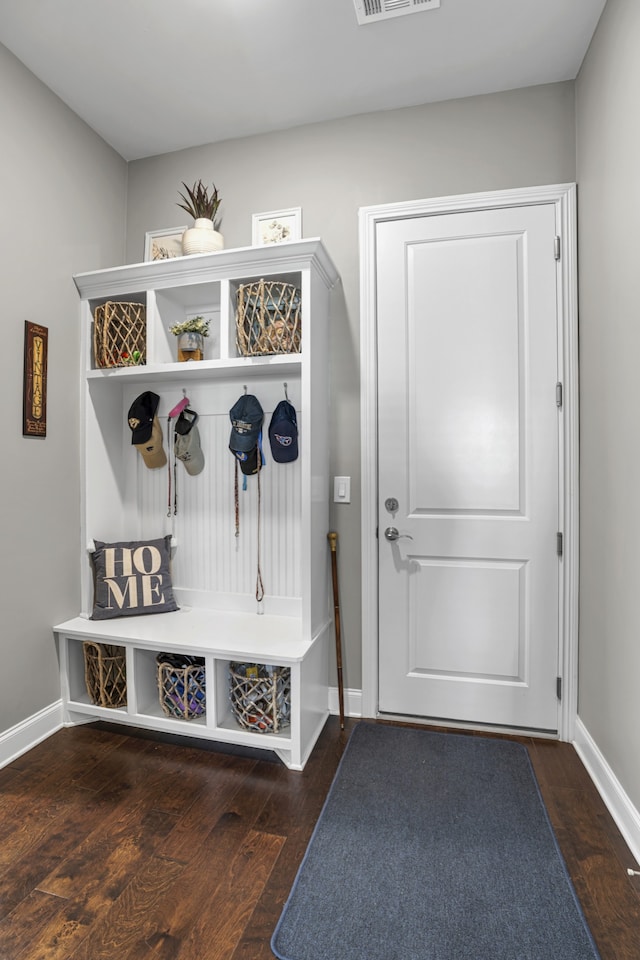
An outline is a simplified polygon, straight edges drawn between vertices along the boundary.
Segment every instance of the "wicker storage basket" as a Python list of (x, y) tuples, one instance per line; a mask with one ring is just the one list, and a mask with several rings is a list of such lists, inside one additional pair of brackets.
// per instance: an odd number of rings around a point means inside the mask
[(146, 313), (144, 304), (138, 303), (108, 301), (96, 307), (94, 314), (93, 342), (95, 365), (99, 368), (105, 368), (144, 364), (146, 360)]
[(126, 652), (124, 647), (92, 642), (83, 642), (86, 687), (92, 703), (102, 707), (116, 708), (127, 705), (126, 673)]
[(237, 294), (236, 323), (236, 342), (239, 353), (244, 356), (299, 353), (301, 348), (301, 300), (299, 291), (293, 285), (278, 281), (261, 281), (240, 285)]
[(165, 715), (187, 720), (204, 716), (206, 712), (205, 665), (203, 658), (194, 656), (184, 656), (164, 653), (157, 656), (157, 678), (160, 704)]
[(290, 725), (291, 688), (290, 668), (279, 667), (259, 664), (232, 663), (230, 665), (230, 698), (233, 712), (241, 727), (260, 733), (277, 733), (281, 728)]

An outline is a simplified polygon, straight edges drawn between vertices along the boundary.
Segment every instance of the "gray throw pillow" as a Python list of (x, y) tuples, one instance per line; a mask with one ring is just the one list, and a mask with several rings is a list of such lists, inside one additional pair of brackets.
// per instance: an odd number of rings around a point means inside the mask
[(141, 541), (107, 543), (95, 540), (95, 550), (92, 556), (94, 575), (94, 605), (91, 619), (102, 620), (119, 617), (168, 612), (178, 610), (172, 588), (170, 566), (170, 535), (160, 539)]

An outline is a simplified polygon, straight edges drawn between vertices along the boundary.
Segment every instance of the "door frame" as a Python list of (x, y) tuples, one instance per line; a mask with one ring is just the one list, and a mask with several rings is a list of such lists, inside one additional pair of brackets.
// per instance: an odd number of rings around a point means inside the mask
[(564, 386), (559, 438), (560, 528), (563, 534), (563, 557), (559, 564), (559, 673), (562, 678), (562, 692), (558, 736), (563, 741), (573, 741), (577, 711), (578, 673), (579, 482), (578, 349), (576, 184), (562, 184), (434, 198), (363, 207), (359, 211), (360, 279), (361, 465), (362, 646), (362, 716), (378, 717), (378, 556), (377, 515), (378, 497), (376, 283), (376, 227), (383, 221), (514, 206), (550, 203), (555, 205), (557, 235), (560, 239), (559, 259), (557, 263), (558, 351), (559, 378)]

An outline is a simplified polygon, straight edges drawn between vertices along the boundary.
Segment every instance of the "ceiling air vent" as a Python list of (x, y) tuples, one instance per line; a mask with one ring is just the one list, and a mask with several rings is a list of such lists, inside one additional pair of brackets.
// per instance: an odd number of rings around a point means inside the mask
[(364, 24), (428, 10), (440, 8), (440, 0), (353, 0), (359, 25)]

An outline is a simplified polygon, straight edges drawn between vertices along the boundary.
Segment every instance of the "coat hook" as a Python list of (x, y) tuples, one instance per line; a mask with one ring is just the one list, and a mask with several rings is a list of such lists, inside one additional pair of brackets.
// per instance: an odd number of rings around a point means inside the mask
[(247, 395), (247, 387), (246, 383), (243, 387), (244, 390), (244, 394)]
[(168, 416), (170, 420), (178, 416), (183, 410), (189, 406), (190, 401), (188, 397), (185, 389), (183, 387), (182, 391), (183, 397), (170, 411)]
[(287, 386), (288, 388), (287, 382), (285, 382), (283, 383), (285, 398), (288, 402), (289, 401), (288, 392)]

